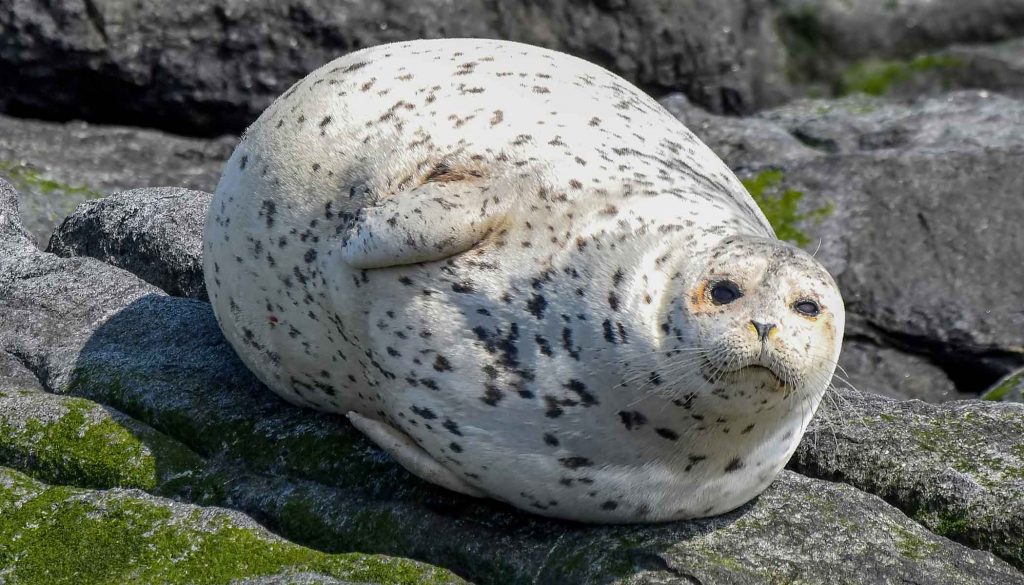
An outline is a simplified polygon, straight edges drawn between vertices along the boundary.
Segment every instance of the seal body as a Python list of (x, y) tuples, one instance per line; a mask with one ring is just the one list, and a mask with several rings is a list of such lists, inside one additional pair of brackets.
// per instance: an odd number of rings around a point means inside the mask
[[(736, 508), (764, 489), (792, 454), (829, 381), (843, 331), (842, 303), (830, 278), (807, 255), (775, 240), (772, 229), (737, 179), (713, 153), (652, 99), (610, 72), (568, 55), (512, 42), (455, 39), (388, 44), (349, 54), (317, 70), (288, 90), (248, 129), (225, 169), (206, 222), (204, 263), (208, 290), (219, 324), (243, 360), (271, 389), (293, 403), (342, 414), (417, 475), (463, 493), (488, 496), (543, 515), (598, 522), (658, 521), (718, 514)], [(814, 317), (792, 314), (793, 300), (811, 294), (822, 313)], [(723, 303), (722, 274), (737, 282), (738, 300)]]

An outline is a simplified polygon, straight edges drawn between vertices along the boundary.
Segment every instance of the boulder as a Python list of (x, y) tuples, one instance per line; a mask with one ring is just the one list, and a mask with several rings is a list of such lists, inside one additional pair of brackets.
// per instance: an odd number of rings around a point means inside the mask
[(879, 396), (840, 390), (823, 404), (788, 467), (810, 476), (842, 482), (880, 496), (936, 533), (968, 545), (993, 551), (1018, 567), (1024, 567), (1024, 489), (1024, 404), (961, 401), (935, 405), (914, 401), (897, 401)]
[[(215, 189), (223, 165), (232, 152), (236, 139), (232, 137), (203, 140), (178, 137), (155, 131), (124, 127), (102, 127), (78, 122), (63, 124), (16, 119), (0, 115), (0, 176), (11, 182), (22, 194), (21, 207), (25, 226), (41, 247), (45, 247), (54, 227), (82, 202), (141, 185), (168, 185), (210, 191)], [(0, 33), (0, 46), (7, 40)]]
[(785, 83), (782, 74), (783, 56), (771, 22), (774, 16), (767, 0), (693, 0), (687, 3), (639, 0), (608, 0), (597, 2), (520, 0), (515, 2), (472, 0), (455, 5), (449, 0), (427, 0), (412, 3), (394, 0), (299, 0), (283, 3), (272, 0), (210, 0), (170, 3), (157, 0), (57, 0), (45, 3), (16, 0), (0, 16), (0, 108), (16, 116), (66, 120), (74, 117), (99, 122), (136, 125), (204, 135), (240, 132), (278, 95), (307, 73), (336, 57), (367, 46), (419, 38), (458, 37), (501, 38), (527, 42), (569, 52), (598, 63), (653, 91), (681, 90), (714, 111), (738, 112), (776, 101)]
[[(53, 398), (30, 388), (0, 402), (17, 419), (67, 425), (71, 411), (82, 410), (81, 419), (101, 425), (118, 424), (139, 441), (122, 440), (131, 456), (111, 461), (157, 459), (176, 453), (177, 471), (162, 475), (156, 462), (146, 474), (82, 474), (81, 466), (38, 467), (32, 454), (48, 454), (54, 442), (30, 443), (22, 430), (9, 431), (6, 473), (107, 485), (134, 482), (153, 491), (170, 490), (179, 498), (230, 508), (251, 517), (287, 539), (330, 553), (354, 550), (403, 556), (443, 566), (477, 582), (574, 582), (835, 583), (915, 582), (920, 583), (1024, 583), (1019, 556), (1004, 546), (1003, 524), (975, 524), (970, 533), (952, 533), (975, 548), (940, 537), (878, 497), (847, 484), (819, 480), (787, 471), (760, 497), (729, 514), (703, 520), (647, 526), (585, 526), (535, 517), (498, 503), (454, 495), (414, 478), (367, 442), (341, 418), (288, 406), (254, 379), (221, 336), (209, 305), (199, 300), (170, 297), (131, 274), (91, 258), (62, 258), (34, 249), (18, 226), (17, 216), (8, 214), (0, 246), (0, 355), (11, 355), (37, 377), (38, 387), (61, 396)], [(1002, 444), (1004, 434), (970, 433), (976, 445)], [(90, 532), (114, 542), (132, 541), (129, 535), (102, 527)], [(38, 491), (37, 480), (14, 474), (11, 481)], [(992, 477), (1002, 491), (1015, 489), (1012, 479)], [(96, 492), (98, 498), (124, 496), (116, 487)], [(974, 540), (975, 533), (993, 529), (990, 540)], [(161, 448), (147, 435), (149, 431), (165, 436)], [(0, 521), (20, 527), (32, 519)], [(0, 201), (0, 210), (14, 209), (10, 200)], [(163, 523), (149, 531), (163, 535)], [(67, 461), (83, 457), (70, 452)], [(9, 200), (11, 189), (0, 189)]]
[(207, 300), (202, 267), (202, 235), (206, 213), (212, 198), (208, 193), (175, 188), (152, 188), (127, 191), (107, 198), (85, 202), (60, 224), (52, 236), (47, 251), (62, 256), (89, 256), (126, 270), (171, 295)]
[(410, 560), (363, 554), (325, 554), (284, 541), (239, 512), (211, 507), (200, 507), (156, 497), (138, 490), (93, 490), (47, 485), (7, 467), (0, 467), (0, 578), (13, 583), (234, 583), (244, 579), (249, 583), (406, 583), (466, 583), (450, 572)]

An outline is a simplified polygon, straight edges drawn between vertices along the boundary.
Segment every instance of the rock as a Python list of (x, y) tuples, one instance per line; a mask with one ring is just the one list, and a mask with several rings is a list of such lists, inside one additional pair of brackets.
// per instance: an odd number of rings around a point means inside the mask
[(184, 484), (199, 476), (204, 468), (204, 462), (187, 448), (152, 429), (117, 411), (84, 399), (55, 395), (44, 392), (20, 390), (0, 392), (0, 465), (28, 471), (35, 478), (53, 484), (105, 489), (118, 487), (143, 489), (156, 493), (172, 495)]
[(1024, 403), (1024, 368), (1010, 374), (998, 382), (982, 394), (980, 399), (994, 401), (1011, 402)]
[[(208, 303), (165, 295), (129, 273), (87, 257), (60, 258), (31, 247), (21, 232), (10, 228), (0, 242), (0, 350), (29, 365), (42, 387), (53, 393), (85, 399), (128, 416), (193, 453), (206, 468), (198, 477), (231, 478), (177, 491), (184, 498), (195, 497), (245, 513), (285, 537), (328, 552), (356, 550), (405, 556), (440, 565), (479, 582), (640, 582), (769, 583), (781, 581), (867, 583), (911, 581), (919, 583), (1024, 583), (1020, 570), (992, 555), (936, 536), (881, 499), (842, 483), (829, 483), (785, 471), (767, 492), (737, 511), (711, 519), (650, 526), (585, 526), (535, 517), (491, 501), (471, 499), (446, 492), (414, 478), (373, 447), (339, 417), (299, 409), (283, 403), (247, 372), (220, 334)], [(112, 528), (93, 531), (112, 542), (133, 541)], [(28, 457), (11, 458), (28, 473), (39, 473)], [(982, 544), (1004, 552), (998, 534)], [(95, 497), (122, 498), (124, 491), (105, 490)], [(33, 447), (15, 440), (23, 451)], [(0, 210), (14, 207), (0, 201)]]
[(150, 130), (95, 126), (78, 122), (65, 124), (20, 120), (0, 115), (0, 176), (9, 180), (22, 194), (21, 206), (24, 223), (41, 247), (45, 247), (53, 228), (81, 202), (140, 185), (168, 185), (210, 191), (215, 189), (223, 165), (231, 153), (236, 140), (232, 137), (207, 140), (181, 138)]
[(737, 112), (777, 101), (786, 84), (782, 74), (783, 56), (772, 25), (773, 14), (765, 0), (695, 0), (685, 3), (620, 0), (584, 3), (567, 0), (541, 3), (470, 0), (454, 9), (450, 0), (425, 0), (420, 2), (299, 0), (294, 2), (211, 0), (184, 3), (63, 0), (45, 3), (18, 0), (0, 16), (0, 110), (17, 116), (56, 119), (79, 118), (97, 122), (137, 125), (203, 135), (240, 132), (277, 96), (304, 75), (335, 57), (366, 46), (417, 38), (482, 37), (524, 41), (566, 51), (600, 63), (636, 83), (656, 91), (678, 89), (715, 111)]
[[(869, 90), (893, 81), (905, 80), (920, 73), (935, 75), (950, 67), (956, 68), (956, 62), (929, 54), (952, 45), (994, 43), (1024, 34), (1024, 3), (1019, 0), (980, 0), (969, 2), (958, 0), (862, 0), (852, 3), (845, 0), (782, 0), (778, 5), (779, 34), (787, 48), (793, 78), (821, 91)], [(850, 81), (869, 82), (858, 86)]]
[(199, 507), (159, 498), (138, 490), (112, 490), (98, 491), (45, 485), (11, 469), (0, 466), (0, 579), (14, 583), (178, 583), (230, 583), (239, 579), (258, 578), (251, 582), (272, 583), (267, 577), (279, 575), (294, 583), (338, 583), (337, 578), (376, 583), (466, 583), (450, 572), (409, 560), (362, 554), (326, 554), (285, 542), (242, 514), (229, 510)]
[(918, 399), (926, 402), (935, 403), (970, 398), (974, 395), (958, 393), (955, 385), (942, 369), (924, 357), (848, 337), (844, 342), (839, 364), (835, 385), (843, 388), (850, 387), (862, 391), (903, 399)]
[(211, 201), (211, 195), (203, 192), (172, 188), (152, 188), (123, 192), (107, 198), (84, 203), (55, 230), (46, 251), (63, 256), (90, 256), (128, 271), (171, 295), (207, 300), (202, 267), (202, 235), (206, 213)]
[(913, 401), (900, 402), (878, 396), (840, 390), (833, 401), (824, 402), (788, 467), (810, 476), (846, 483), (882, 497), (937, 533), (970, 546), (988, 549), (1020, 568), (1024, 566), (1024, 491), (1024, 405), (966, 401), (934, 405)]

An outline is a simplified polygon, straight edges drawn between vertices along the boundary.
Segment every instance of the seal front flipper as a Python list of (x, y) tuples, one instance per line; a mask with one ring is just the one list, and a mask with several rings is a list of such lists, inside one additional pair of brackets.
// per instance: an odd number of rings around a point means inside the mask
[(352, 411), (346, 414), (350, 422), (361, 432), (369, 438), (379, 447), (388, 453), (408, 471), (426, 481), (456, 492), (475, 497), (487, 497), (484, 493), (469, 485), (450, 471), (442, 466), (405, 434), (387, 424), (362, 416)]
[(341, 251), (343, 260), (352, 268), (361, 269), (379, 268), (440, 260), (468, 250), (484, 238), (503, 215), (504, 209), (488, 192), (487, 187), (476, 181), (448, 181), (444, 182), (428, 182), (408, 191), (380, 199), (376, 204), (360, 209), (343, 240)]

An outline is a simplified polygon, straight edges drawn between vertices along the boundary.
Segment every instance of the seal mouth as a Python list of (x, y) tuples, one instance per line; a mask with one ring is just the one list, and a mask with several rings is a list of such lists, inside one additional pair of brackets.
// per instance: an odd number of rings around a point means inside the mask
[(774, 371), (771, 367), (760, 364), (750, 364), (735, 369), (728, 372), (729, 374), (738, 375), (762, 375), (767, 374), (775, 383), (777, 387), (781, 389), (786, 387), (786, 383), (778, 373)]

